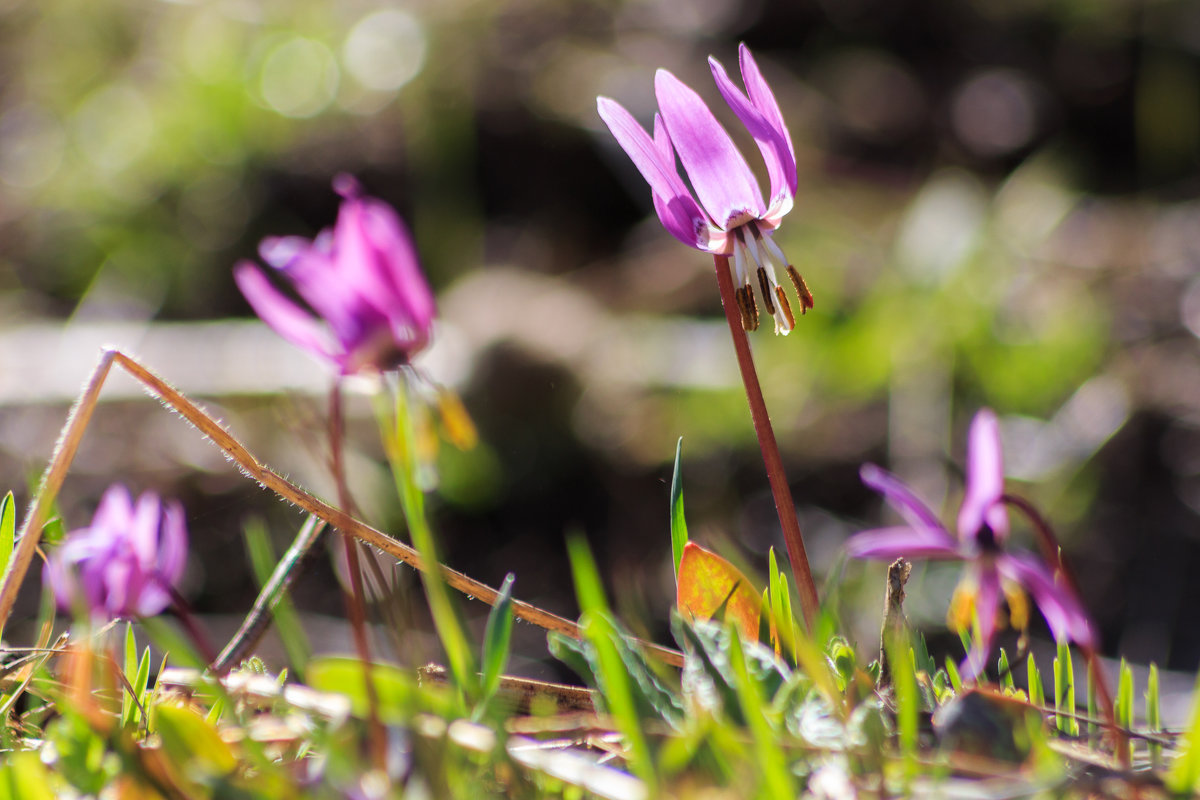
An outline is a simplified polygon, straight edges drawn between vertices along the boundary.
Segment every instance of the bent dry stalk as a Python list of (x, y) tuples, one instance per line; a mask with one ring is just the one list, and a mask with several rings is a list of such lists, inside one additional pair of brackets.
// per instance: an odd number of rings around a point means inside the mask
[[(0, 630), (10, 616), (19, 590), (35, 553), (47, 518), (89, 423), (105, 380), (114, 363), (141, 383), (152, 394), (194, 426), (227, 455), (245, 475), (284, 500), (317, 517), (336, 529), (384, 552), (409, 566), (422, 570), (429, 569), (415, 549), (313, 496), (267, 467), (212, 417), (184, 395), (139, 362), (115, 349), (106, 349), (69, 415), (38, 489), (22, 524), (12, 558), (0, 584)], [(556, 631), (573, 638), (580, 638), (579, 628), (574, 622), (523, 601), (513, 599), (514, 616), (550, 631)], [(460, 592), (493, 606), (499, 598), (499, 590), (441, 564), (435, 565), (448, 585)], [(679, 651), (649, 642), (637, 640), (648, 654), (670, 665), (683, 666), (683, 656)]]
[(759, 383), (734, 287), (728, 257), (717, 254), (714, 258), (720, 294), (736, 352), (739, 368), (745, 389), (756, 434), (758, 439), (797, 588), (806, 624), (811, 630), (819, 610), (819, 602), (793, 500), (776, 440)]

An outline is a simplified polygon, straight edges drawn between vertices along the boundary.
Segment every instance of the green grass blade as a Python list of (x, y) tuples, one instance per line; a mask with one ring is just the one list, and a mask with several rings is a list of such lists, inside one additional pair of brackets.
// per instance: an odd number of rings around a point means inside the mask
[(508, 573), (499, 591), (499, 599), (489, 612), (485, 630), (482, 654), (482, 692), (477, 714), (481, 713), (497, 690), (499, 686), (502, 674), (508, 660), (514, 618), (512, 607), (512, 593), (516, 574)]
[(1182, 753), (1165, 777), (1167, 788), (1176, 795), (1190, 794), (1200, 787), (1200, 672), (1193, 690), (1193, 705), (1189, 724), (1182, 738)]
[(1006, 650), (1002, 647), (999, 652), (998, 667), (998, 672), (1001, 682), (1003, 688), (1010, 691), (1015, 690), (1015, 684)]
[(884, 643), (887, 651), (896, 706), (896, 721), (900, 751), (904, 760), (906, 777), (912, 778), (915, 774), (918, 749), (919, 717), (921, 702), (917, 683), (914, 653), (907, 635), (891, 635)]
[(677, 580), (684, 548), (688, 541), (688, 535), (684, 509), (681, 472), (681, 460), (682, 436), (677, 443), (670, 494), (670, 529), (674, 569)]
[(736, 679), (735, 684), (738, 699), (754, 741), (754, 752), (764, 789), (759, 795), (777, 800), (790, 800), (797, 796), (788, 765), (788, 760), (779, 743), (779, 739), (768, 720), (768, 711), (764, 699), (759, 692), (759, 682), (750, 675), (741, 641), (735, 630), (727, 626), (729, 637), (729, 656), (730, 666)]
[(1074, 675), (1069, 647), (1066, 641), (1059, 641), (1058, 646), (1058, 654), (1054, 661), (1056, 728), (1068, 736), (1076, 736), (1080, 733), (1078, 723), (1074, 716), (1076, 707)]
[[(276, 628), (293, 671), (300, 679), (311, 656), (311, 645), (300, 621), (289, 593), (280, 581), (280, 589), (276, 597), (268, 599)], [(272, 580), (277, 565), (277, 561), (268, 531), (261, 519), (253, 518), (246, 521), (243, 527), (245, 545), (258, 586), (262, 589)], [(311, 517), (303, 524), (312, 525), (319, 524), (316, 519)]]
[[(1156, 663), (1150, 663), (1145, 696), (1147, 729), (1152, 734), (1161, 733), (1162, 729), (1159, 682), (1158, 669)], [(1160, 769), (1162, 762), (1162, 745), (1155, 742), (1149, 742), (1149, 754), (1152, 766)]]
[(961, 694), (963, 690), (963, 683), (957, 665), (951, 657), (947, 657), (945, 661), (945, 667), (947, 675), (955, 694)]
[(1034, 705), (1042, 708), (1045, 704), (1044, 690), (1042, 680), (1034, 657), (1031, 652), (1027, 659), (1026, 665), (1027, 671), (1027, 684), (1030, 702)]
[[(124, 641), (124, 656), (123, 673), (131, 688), (135, 686), (138, 667), (136, 641), (134, 636), (132, 623), (128, 622), (126, 626)], [(133, 711), (136, 706), (134, 694), (126, 690), (122, 695), (121, 727), (129, 726), (133, 718)]]
[(614, 718), (629, 748), (629, 765), (631, 770), (652, 788), (658, 784), (647, 740), (637, 713), (631, 678), (621, 658), (615, 638), (619, 635), (608, 613), (608, 605), (598, 571), (587, 544), (581, 536), (576, 534), (568, 537), (567, 544), (577, 598), (582, 612), (580, 623), (581, 633), (596, 649), (597, 683), (605, 705)]
[(1090, 668), (1085, 671), (1086, 679), (1087, 703), (1087, 714), (1089, 718), (1086, 728), (1089, 741), (1091, 741), (1098, 735), (1099, 731), (1098, 725), (1094, 722), (1090, 721), (1098, 718), (1099, 713), (1099, 707), (1096, 689), (1096, 683), (1093, 679), (1092, 671)]
[[(1116, 710), (1117, 724), (1128, 730), (1132, 729), (1134, 708), (1133, 695), (1134, 697), (1132, 669), (1123, 657), (1120, 667), (1115, 712)], [(1126, 741), (1124, 746), (1131, 757), (1131, 741)]]
[[(414, 423), (410, 412), (407, 386), (402, 381), (395, 387), (391, 417), (382, 409), (380, 415), (381, 432), (404, 515), (413, 544), (425, 564), (440, 564), (434, 535), (425, 512), (425, 497), (418, 480), (420, 465), (415, 449), (416, 435)], [(469, 702), (479, 697), (480, 689), (473, 648), (470, 643), (454, 602), (439, 570), (421, 570), (420, 576), (438, 635), (446, 654), (451, 676)]]
[(9, 491), (0, 502), (0, 575), (6, 570), (13, 551), (15, 538), (15, 502), (13, 493)]

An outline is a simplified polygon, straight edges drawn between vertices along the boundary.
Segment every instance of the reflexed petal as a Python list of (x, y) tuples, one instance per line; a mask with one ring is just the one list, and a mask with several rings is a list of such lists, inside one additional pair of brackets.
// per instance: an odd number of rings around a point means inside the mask
[(713, 252), (713, 233), (719, 238), (721, 252), (727, 244), (724, 233), (712, 225), (706, 214), (699, 206), (674, 168), (676, 161), (674, 149), (661, 117), (656, 114), (654, 122), (654, 144), (662, 163), (671, 165), (673, 192), (671, 196), (665, 197), (652, 190), (652, 197), (657, 215), (668, 232), (684, 244), (708, 252)]
[(126, 530), (125, 537), (130, 546), (140, 568), (148, 569), (157, 563), (159, 537), (159, 530), (161, 519), (161, 503), (158, 497), (150, 492), (146, 492), (138, 497), (133, 520)]
[(850, 537), (846, 543), (847, 554), (853, 557), (886, 560), (901, 558), (957, 559), (962, 557), (958, 542), (944, 530), (907, 527), (889, 527), (862, 532)]
[[(673, 158), (668, 161), (657, 143), (620, 104), (606, 97), (598, 97), (597, 102), (598, 112), (619, 144), (650, 186), (652, 193), (669, 205), (678, 199), (681, 208), (687, 208), (688, 200), (694, 207), (695, 203), (678, 173)], [(680, 240), (692, 246), (697, 246), (687, 239), (695, 239), (694, 234)], [(670, 232), (680, 238), (674, 229), (667, 227)]]
[(797, 191), (798, 181), (793, 143), (776, 98), (761, 73), (748, 47), (743, 42), (739, 47), (739, 58), (740, 68), (749, 98), (756, 108), (787, 145), (787, 157), (784, 163), (785, 173), (788, 179), (787, 185), (792, 195)]
[(774, 217), (782, 217), (790, 209), (797, 182), (796, 167), (786, 129), (779, 130), (772, 123), (732, 81), (721, 64), (710, 56), (709, 63), (714, 79), (724, 99), (756, 141), (767, 167), (770, 184), (770, 209)]
[(328, 338), (314, 318), (280, 293), (259, 269), (249, 262), (240, 262), (234, 269), (234, 280), (248, 302), (262, 320), (284, 338), (296, 345), (326, 359), (334, 358)]
[(173, 584), (182, 576), (186, 562), (187, 544), (187, 536), (185, 520), (182, 505), (177, 502), (171, 502), (164, 506), (160, 531), (157, 569), (159, 577), (164, 581)]
[(984, 671), (996, 628), (996, 620), (1001, 594), (1001, 589), (999, 576), (994, 566), (978, 563), (973, 571), (978, 588), (976, 600), (976, 613), (979, 625), (978, 641), (974, 641), (965, 663), (968, 673), (976, 677)]
[(435, 314), (434, 298), (427, 281), (421, 270), (409, 232), (403, 222), (391, 207), (381, 202), (367, 199), (362, 201), (363, 209), (360, 220), (363, 229), (376, 252), (375, 259), (383, 280), (396, 306), (380, 308), (392, 320), (402, 316), (406, 323), (421, 334), (419, 338), (423, 341), (428, 338), (428, 330)]
[(949, 533), (931, 510), (901, 481), (894, 475), (873, 464), (865, 464), (860, 470), (860, 477), (864, 484), (881, 493), (893, 508), (897, 510), (908, 523), (915, 528), (940, 531), (952, 540)]
[(666, 127), (699, 200), (716, 224), (726, 230), (751, 218), (760, 218), (765, 210), (759, 186), (743, 156), (700, 97), (668, 71), (660, 69), (656, 75), (656, 94)]
[(104, 494), (94, 513), (92, 527), (100, 526), (110, 528), (123, 529), (132, 522), (134, 515), (134, 509), (131, 495), (126, 487), (120, 484), (113, 484)]
[(1008, 514), (1000, 500), (1004, 490), (1004, 473), (998, 419), (990, 409), (982, 409), (974, 417), (969, 431), (965, 494), (958, 518), (958, 530), (960, 538), (974, 540), (985, 523), (992, 529), (998, 543), (1003, 544), (1008, 534)]
[(293, 236), (285, 237), (267, 237), (261, 241), (258, 249), (260, 256), (267, 264), (281, 271), (287, 271), (298, 257), (305, 253), (312, 247), (312, 243), (301, 237)]
[(1046, 620), (1057, 641), (1071, 640), (1086, 646), (1095, 646), (1095, 640), (1088, 617), (1079, 600), (1070, 589), (1055, 582), (1050, 572), (1044, 565), (1025, 554), (1010, 553), (1002, 555), (997, 559), (996, 566), (1002, 575), (1023, 585), (1030, 593)]

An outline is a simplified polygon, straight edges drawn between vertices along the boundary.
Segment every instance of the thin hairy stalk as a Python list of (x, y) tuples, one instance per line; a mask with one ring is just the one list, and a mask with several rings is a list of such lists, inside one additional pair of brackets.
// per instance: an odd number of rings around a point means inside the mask
[(739, 367), (766, 470), (798, 592), (805, 621), (810, 631), (819, 610), (819, 602), (793, 500), (774, 433), (758, 379), (747, 337), (742, 323), (728, 258), (718, 255), (714, 257), (720, 295), (733, 341)]
[[(386, 553), (415, 569), (427, 569), (416, 550), (313, 496), (261, 463), (243, 445), (202, 409), (144, 366), (116, 350), (106, 350), (69, 417), (37, 494), (22, 525), (22, 536), (0, 589), (0, 625), (10, 617), (17, 592), (24, 578), (42, 532), (46, 517), (72, 461), (106, 375), (114, 363), (140, 382), (151, 393), (189, 422), (226, 454), (247, 477), (306, 512), (316, 516), (334, 528)], [(580, 638), (579, 628), (574, 622), (525, 602), (513, 599), (514, 616), (548, 630), (556, 631), (573, 638)], [(446, 583), (458, 591), (493, 606), (499, 599), (498, 590), (444, 565), (437, 565)], [(638, 641), (647, 653), (667, 664), (682, 666), (684, 656), (678, 651), (651, 643)]]
[[(1018, 496), (1006, 494), (1001, 497), (1002, 501), (1022, 512), (1030, 522), (1036, 535), (1043, 558), (1047, 563), (1053, 565), (1066, 582), (1068, 588), (1077, 599), (1081, 597), (1077, 580), (1065, 559), (1060, 542), (1049, 523), (1030, 502)], [(1080, 644), (1080, 648), (1087, 662), (1089, 673), (1107, 721), (1106, 725), (1114, 737), (1114, 745), (1119, 759), (1124, 767), (1130, 767), (1130, 754), (1127, 746), (1128, 734), (1118, 723), (1112, 694), (1099, 664), (1099, 656), (1093, 646)]]
[(240, 627), (212, 664), (212, 670), (218, 674), (224, 674), (235, 665), (241, 663), (256, 645), (269, 627), (273, 608), (299, 572), (298, 565), (307, 556), (327, 525), (316, 516), (311, 516), (306, 521), (263, 587)]
[[(358, 540), (343, 533), (340, 537), (343, 543), (350, 588), (346, 595), (346, 602), (357, 654), (363, 666), (370, 748), (373, 761), (378, 769), (386, 772), (386, 732), (378, 715), (378, 698), (373, 675), (373, 668), (366, 626), (366, 607)], [(341, 508), (352, 515), (354, 507), (346, 480), (344, 462), (344, 418), (340, 378), (334, 380), (330, 395), (329, 438), (332, 470)]]
[(16, 546), (0, 585), (0, 632), (10, 616), (20, 587), (27, 572), (40, 539), (43, 528), (91, 417), (102, 386), (118, 353), (113, 350), (104, 352), (99, 363), (85, 385), (80, 397), (73, 406), (54, 449), (50, 462), (41, 480), (34, 499), (17, 534)]

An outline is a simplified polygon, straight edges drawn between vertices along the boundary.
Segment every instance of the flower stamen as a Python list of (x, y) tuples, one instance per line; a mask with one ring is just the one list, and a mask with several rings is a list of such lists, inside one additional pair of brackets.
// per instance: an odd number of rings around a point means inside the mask
[(803, 278), (792, 264), (788, 264), (786, 268), (788, 274), (791, 279), (800, 301), (802, 316), (809, 309), (814, 308), (814, 299)]
[(776, 312), (771, 296), (771, 290), (774, 283), (769, 279), (765, 267), (759, 266), (757, 273), (761, 292), (764, 299), (765, 306), (768, 314), (774, 316)]

